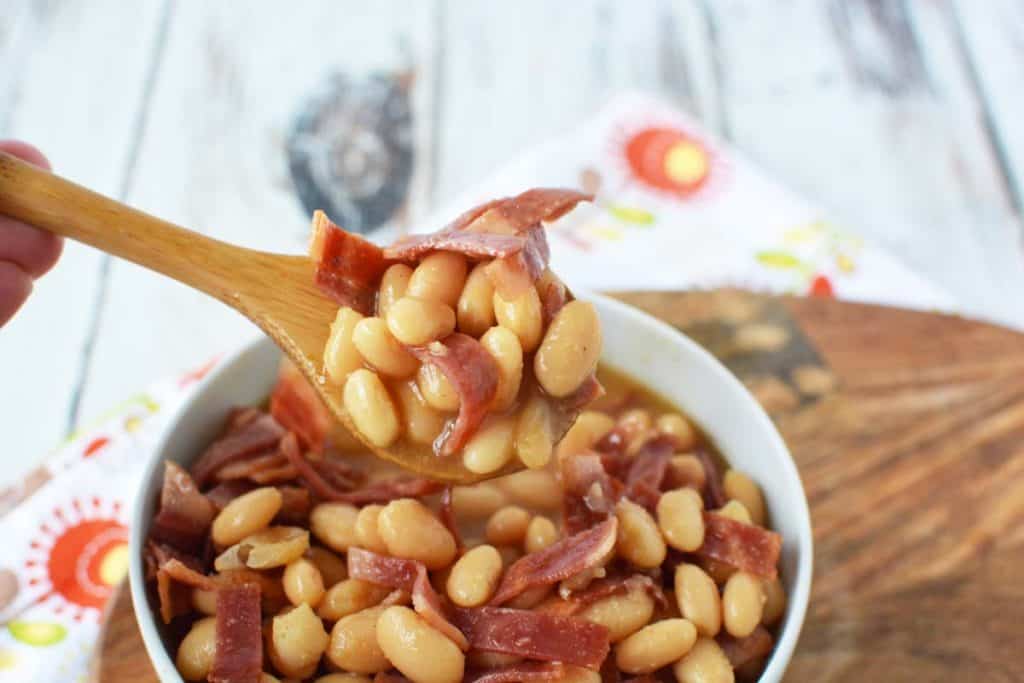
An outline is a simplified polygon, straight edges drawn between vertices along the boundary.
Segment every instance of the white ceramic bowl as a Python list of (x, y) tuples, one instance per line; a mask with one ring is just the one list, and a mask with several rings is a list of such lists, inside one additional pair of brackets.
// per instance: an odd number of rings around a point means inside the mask
[[(741, 383), (709, 353), (668, 325), (636, 309), (606, 297), (588, 294), (579, 297), (594, 302), (601, 318), (604, 337), (603, 362), (620, 369), (675, 403), (701, 426), (733, 466), (749, 474), (762, 487), (773, 526), (784, 538), (780, 565), (789, 603), (778, 642), (760, 681), (766, 683), (780, 682), (794, 649), (806, 613), (812, 574), (812, 537), (808, 507), (799, 475), (783, 440), (763, 410)], [(194, 398), (174, 416), (147, 466), (143, 480), (144, 489), (132, 510), (130, 579), (131, 595), (146, 648), (162, 683), (182, 683), (170, 653), (161, 638), (156, 610), (148, 601), (144, 579), (143, 548), (160, 489), (163, 460), (189, 464), (217, 434), (230, 407), (259, 402), (267, 396), (275, 380), (280, 352), (266, 337), (243, 347), (204, 379)]]

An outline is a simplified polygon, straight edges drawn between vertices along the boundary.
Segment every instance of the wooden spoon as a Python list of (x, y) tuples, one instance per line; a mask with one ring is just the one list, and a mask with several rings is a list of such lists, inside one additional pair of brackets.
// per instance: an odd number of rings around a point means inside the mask
[(242, 313), (269, 335), (309, 380), (335, 417), (374, 454), (415, 472), (444, 481), (462, 483), (482, 480), (521, 468), (512, 466), (486, 476), (467, 471), (460, 457), (438, 457), (429, 449), (400, 444), (389, 450), (370, 445), (355, 428), (341, 402), (340, 391), (331, 392), (322, 374), (321, 360), (331, 324), (339, 307), (314, 285), (314, 263), (305, 256), (274, 254), (234, 246), (172, 224), (89, 190), (0, 151), (0, 213), (94, 247), (163, 274), (214, 297)]

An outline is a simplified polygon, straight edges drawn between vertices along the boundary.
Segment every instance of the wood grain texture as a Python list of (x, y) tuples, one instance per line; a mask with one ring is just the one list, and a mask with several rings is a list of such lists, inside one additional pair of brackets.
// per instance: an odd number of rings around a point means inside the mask
[[(30, 141), (46, 152), (56, 171), (116, 197), (125, 182), (133, 141), (164, 0), (141, 0), (126, 7), (114, 0), (51, 3), (11, 0), (0, 9), (0, 136)], [(36, 282), (31, 303), (0, 332), (0, 375), (9, 390), (0, 392), (0, 409), (5, 425), (23, 425), (8, 431), (0, 485), (17, 481), (63, 439), (74, 425), (71, 417), (94, 324), (102, 264), (101, 254), (89, 248), (69, 243), (57, 268)], [(14, 360), (30, 355), (47, 360), (47, 373), (32, 373), (31, 365)]]
[[(774, 311), (785, 310), (823, 365), (837, 380), (815, 400), (775, 412), (775, 418), (792, 451), (808, 493), (815, 536), (815, 575), (809, 614), (786, 681), (1020, 681), (1019, 623), (1024, 617), (1024, 602), (1018, 575), (1024, 556), (1024, 493), (1018, 484), (1024, 476), (1024, 335), (965, 319), (818, 299), (771, 299), (730, 291), (691, 294), (639, 293), (618, 295), (685, 330), (717, 323), (731, 329), (764, 319), (766, 310), (773, 324), (783, 324)], [(102, 638), (96, 668), (102, 682), (156, 681), (141, 674), (146, 664), (127, 593), (120, 595)], [(769, 352), (767, 372), (785, 378), (787, 372)], [(759, 372), (749, 359), (741, 376)], [(729, 343), (717, 342), (711, 350), (729, 348)]]

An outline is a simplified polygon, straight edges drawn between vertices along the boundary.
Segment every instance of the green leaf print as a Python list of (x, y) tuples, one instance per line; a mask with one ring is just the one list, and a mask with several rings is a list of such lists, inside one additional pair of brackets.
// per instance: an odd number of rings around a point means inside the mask
[(792, 270), (792, 269), (801, 270), (806, 268), (805, 264), (797, 257), (787, 252), (774, 250), (757, 252), (756, 257), (758, 262), (765, 266), (773, 268)]
[(639, 208), (616, 205), (609, 205), (608, 210), (614, 217), (623, 222), (635, 225), (649, 226), (655, 222), (655, 217), (653, 213)]

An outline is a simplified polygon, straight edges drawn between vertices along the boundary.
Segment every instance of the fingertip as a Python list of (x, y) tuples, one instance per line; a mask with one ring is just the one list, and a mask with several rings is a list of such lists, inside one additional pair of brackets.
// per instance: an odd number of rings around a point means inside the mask
[(0, 149), (29, 163), (47, 170), (51, 170), (51, 164), (44, 154), (37, 148), (27, 143), (16, 140), (0, 140)]
[(31, 276), (14, 263), (0, 260), (0, 327), (4, 326), (22, 306), (32, 292), (33, 286), (33, 280)]

